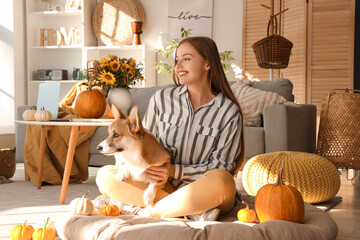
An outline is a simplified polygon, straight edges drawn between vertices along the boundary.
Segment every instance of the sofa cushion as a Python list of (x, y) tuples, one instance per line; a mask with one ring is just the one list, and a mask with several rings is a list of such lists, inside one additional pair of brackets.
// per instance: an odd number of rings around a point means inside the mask
[(246, 160), (247, 160), (257, 155), (262, 154), (263, 154), (265, 150), (265, 147), (264, 142), (265, 144), (264, 128), (260, 127), (245, 127), (244, 130), (245, 150), (245, 156)]
[(169, 84), (169, 85), (141, 88), (134, 88), (130, 89), (130, 90), (132, 97), (132, 101), (131, 105), (128, 110), (128, 114), (129, 114), (133, 106), (137, 105), (139, 108), (139, 115), (142, 120), (144, 116), (151, 97), (158, 90), (174, 86), (174, 84)]
[(293, 85), (289, 79), (283, 78), (279, 78), (271, 81), (263, 81), (259, 82), (253, 81), (250, 85), (251, 87), (259, 89), (264, 91), (268, 91), (276, 93), (282, 96), (289, 101), (294, 101), (294, 96), (292, 93), (293, 89)]
[(244, 125), (247, 126), (255, 126), (259, 127), (261, 124), (261, 115), (265, 107), (276, 104), (285, 104), (289, 103), (294, 104), (294, 103), (287, 100), (279, 94), (272, 92), (254, 88), (249, 86), (239, 81), (233, 84), (232, 84), (231, 88), (236, 98), (240, 105), (242, 113)]

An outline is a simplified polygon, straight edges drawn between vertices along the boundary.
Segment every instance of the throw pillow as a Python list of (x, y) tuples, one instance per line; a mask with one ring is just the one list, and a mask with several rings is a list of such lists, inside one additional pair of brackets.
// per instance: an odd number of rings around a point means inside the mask
[(251, 87), (239, 81), (231, 85), (231, 88), (234, 94), (240, 105), (241, 110), (243, 118), (244, 126), (259, 127), (261, 124), (261, 115), (265, 107), (276, 104), (285, 104), (294, 105), (295, 103), (289, 101), (284, 98), (276, 93), (265, 91)]

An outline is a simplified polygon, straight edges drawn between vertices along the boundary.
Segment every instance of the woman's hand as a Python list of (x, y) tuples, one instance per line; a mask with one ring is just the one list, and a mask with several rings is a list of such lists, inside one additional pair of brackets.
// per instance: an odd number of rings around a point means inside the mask
[(169, 177), (174, 177), (175, 170), (175, 166), (174, 165), (169, 163), (165, 163), (164, 165), (160, 166), (152, 166), (148, 168), (147, 169), (145, 172), (146, 176), (156, 181), (157, 181), (157, 185), (161, 185), (167, 182), (167, 181)]

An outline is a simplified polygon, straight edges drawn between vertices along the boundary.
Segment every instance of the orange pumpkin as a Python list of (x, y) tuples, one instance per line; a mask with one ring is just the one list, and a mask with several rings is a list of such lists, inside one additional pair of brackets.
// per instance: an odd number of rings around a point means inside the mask
[[(114, 116), (112, 111), (111, 108), (107, 111), (107, 117), (110, 119), (114, 119)], [(121, 115), (124, 115), (121, 109), (118, 109)]]
[(244, 208), (239, 210), (237, 216), (240, 221), (244, 222), (251, 223), (256, 221), (256, 212), (254, 210), (250, 209), (248, 203), (244, 201), (242, 201), (242, 204), (244, 204), (247, 206)]
[(120, 215), (120, 210), (117, 206), (113, 204), (109, 204), (104, 207), (100, 208), (97, 212), (98, 214), (106, 216), (116, 216)]
[(255, 198), (255, 209), (260, 223), (270, 220), (284, 220), (293, 222), (298, 223), (302, 223), (304, 218), (304, 213), (305, 211), (303, 198), (301, 194), (296, 188), (292, 186), (284, 185), (282, 181), (282, 173), (285, 165), (282, 165), (279, 171), (278, 178), (276, 184), (267, 184), (263, 186), (259, 189)]
[(76, 101), (75, 108), (80, 117), (85, 118), (99, 118), (104, 114), (106, 106), (106, 103), (105, 98), (102, 93), (96, 90), (93, 90), (89, 89), (91, 90), (82, 91), (77, 97)]
[(56, 236), (56, 234), (55, 230), (47, 226), (49, 222), (49, 218), (47, 218), (47, 220), (45, 222), (44, 228), (39, 228), (34, 231), (32, 235), (32, 239), (35, 240), (54, 240)]
[(11, 240), (30, 240), (32, 239), (32, 235), (34, 231), (34, 228), (30, 225), (26, 225), (26, 221), (22, 224), (20, 224), (13, 227), (10, 232), (10, 236)]

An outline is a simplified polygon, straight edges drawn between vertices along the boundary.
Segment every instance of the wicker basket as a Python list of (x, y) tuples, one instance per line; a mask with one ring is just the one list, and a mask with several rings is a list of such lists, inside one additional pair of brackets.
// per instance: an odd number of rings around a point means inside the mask
[[(252, 45), (258, 65), (259, 67), (269, 69), (280, 69), (285, 68), (288, 66), (291, 50), (293, 46), (292, 42), (285, 38), (277, 34), (277, 17), (271, 17), (268, 23), (267, 30), (267, 36), (263, 39), (258, 41)], [(270, 24), (273, 21), (275, 24), (275, 34), (269, 36), (269, 32)]]
[(317, 149), (318, 154), (333, 162), (337, 168), (360, 170), (360, 95), (358, 90), (338, 89), (330, 91), (329, 95), (324, 97), (321, 110)]
[(6, 148), (8, 149), (0, 149), (0, 176), (4, 176), (7, 180), (8, 179), (14, 176), (16, 167), (15, 148), (14, 149), (10, 149)]

